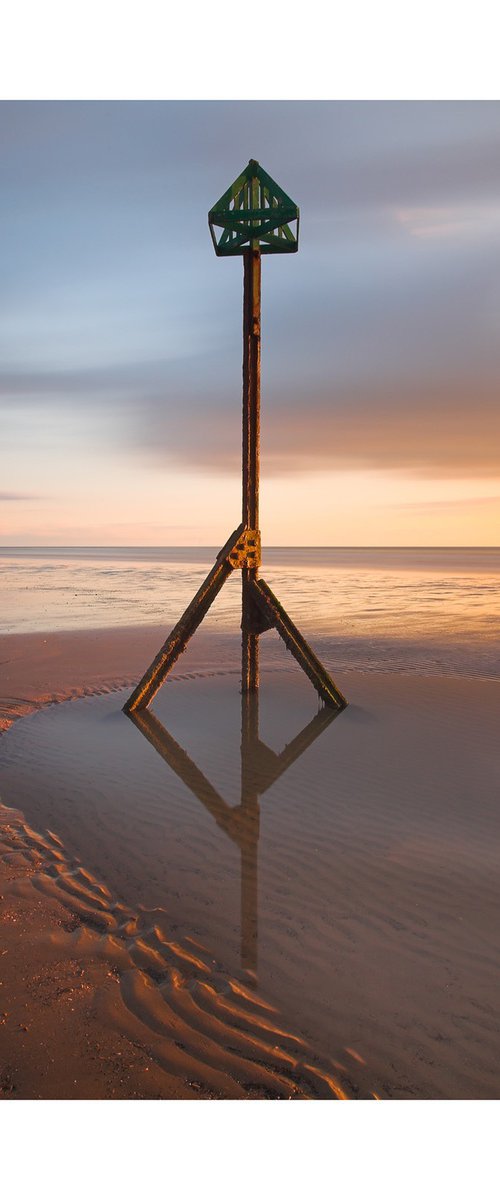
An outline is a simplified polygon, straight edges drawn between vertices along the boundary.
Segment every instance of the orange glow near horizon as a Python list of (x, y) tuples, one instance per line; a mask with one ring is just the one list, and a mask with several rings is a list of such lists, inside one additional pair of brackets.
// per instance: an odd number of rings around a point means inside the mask
[[(264, 472), (261, 485), (261, 525), (264, 545), (339, 546), (495, 546), (500, 543), (500, 483), (490, 479), (432, 479), (413, 476), (401, 471), (347, 471), (329, 470), (266, 478)], [(31, 473), (34, 496), (5, 501), (0, 507), (0, 544), (5, 545), (72, 545), (217, 546), (240, 521), (241, 480), (235, 475), (152, 468), (115, 460), (103, 474), (95, 467), (91, 491), (88, 484), (88, 463), (82, 460), (52, 479), (52, 495), (44, 496), (47, 480), (37, 476), (36, 462)]]

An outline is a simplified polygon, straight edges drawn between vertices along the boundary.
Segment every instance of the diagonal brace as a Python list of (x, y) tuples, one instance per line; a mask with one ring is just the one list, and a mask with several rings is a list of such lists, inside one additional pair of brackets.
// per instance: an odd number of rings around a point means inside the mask
[(332, 678), (323, 666), (264, 580), (258, 579), (249, 581), (248, 586), (253, 599), (269, 624), (275, 628), (298, 663), (308, 676), (319, 695), (329, 705), (342, 710), (347, 706), (347, 701), (335, 684)]
[(224, 583), (234, 568), (231, 557), (241, 538), (244, 528), (242, 524), (232, 534), (218, 555), (214, 565), (191, 602), (171, 632), (150, 666), (124, 706), (124, 711), (128, 714), (147, 707), (159, 689), (169, 671), (186, 647), (189, 640), (200, 624)]

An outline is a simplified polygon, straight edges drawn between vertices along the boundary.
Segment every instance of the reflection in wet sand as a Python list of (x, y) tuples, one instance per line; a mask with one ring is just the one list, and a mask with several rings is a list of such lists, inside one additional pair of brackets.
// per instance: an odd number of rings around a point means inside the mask
[[(499, 694), (497, 682), (354, 674), (348, 682), (352, 703), (335, 729), (328, 729), (290, 766), (295, 753), (320, 724), (317, 720), (281, 753), (273, 756), (312, 715), (310, 687), (297, 671), (268, 672), (260, 698), (260, 738), (255, 710), (248, 709), (248, 757), (242, 780), (240, 674), (218, 671), (171, 681), (155, 707), (204, 802), (121, 714), (125, 693), (55, 706), (15, 725), (3, 743), (3, 801), (21, 809), (32, 830), (54, 830), (63, 845), (39, 847), (22, 828), (14, 852), (35, 857), (32, 887), (63, 899), (82, 926), (63, 936), (102, 951), (118, 971), (113, 1027), (149, 1046), (168, 1069), (219, 1095), (249, 1095), (256, 1082), (269, 1095), (311, 1092), (312, 1074), (303, 1061), (325, 1071), (347, 1095), (373, 1093), (386, 1098), (498, 1098), (498, 936), (500, 823), (496, 748)], [(247, 970), (256, 968), (257, 844), (258, 839), (258, 988)], [(246, 867), (241, 850), (245, 842), (250, 847)], [(241, 935), (246, 973), (241, 971)]]
[[(337, 711), (323, 708), (279, 754), (260, 740), (258, 696), (241, 697), (240, 786), (239, 804), (231, 806), (158, 719), (147, 711), (130, 718), (240, 853), (241, 929), (240, 951), (243, 975), (234, 976), (216, 956), (210, 941), (179, 930), (162, 905), (130, 907), (78, 858), (73, 858), (58, 834), (39, 835), (20, 814), (4, 809), (0, 854), (30, 873), (12, 883), (11, 894), (27, 898), (41, 893), (57, 900), (70, 911), (71, 927), (51, 935), (50, 944), (56, 954), (66, 953), (79, 960), (102, 960), (110, 966), (118, 983), (114, 996), (95, 1000), (101, 1017), (112, 1029), (143, 1048), (170, 1076), (180, 1078), (203, 1098), (309, 1098), (342, 1099), (361, 1095), (350, 1065), (317, 1051), (294, 1023), (282, 1018), (279, 1006), (260, 995), (257, 986), (258, 892), (258, 851), (261, 797), (335, 718)], [(102, 723), (103, 744), (109, 749), (110, 727)], [(161, 763), (154, 790), (161, 796)], [(231, 739), (226, 724), (226, 747), (228, 751), (238, 723)], [(115, 731), (126, 724), (121, 715)], [(83, 728), (78, 722), (78, 741)]]
[(260, 823), (260, 810), (259, 799), (311, 745), (339, 714), (340, 710), (323, 707), (280, 753), (273, 752), (259, 737), (259, 698), (257, 693), (241, 693), (241, 793), (239, 806), (231, 806), (223, 799), (204, 774), (150, 710), (140, 710), (127, 715), (172, 769), (210, 813), (218, 825), (239, 848), (241, 855), (241, 966), (255, 986), (257, 979), (258, 939), (258, 846)]

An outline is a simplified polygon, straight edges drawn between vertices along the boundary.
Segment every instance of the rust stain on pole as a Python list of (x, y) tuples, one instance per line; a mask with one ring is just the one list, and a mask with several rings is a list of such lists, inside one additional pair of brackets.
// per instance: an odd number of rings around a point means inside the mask
[[(261, 258), (259, 250), (251, 248), (244, 253), (243, 339), (243, 433), (242, 456), (243, 475), (242, 520), (245, 527), (259, 532), (260, 422), (261, 307)], [(254, 603), (251, 592), (251, 583), (258, 578), (258, 563), (254, 566), (243, 568), (242, 579), (242, 692), (255, 692), (259, 684), (259, 651), (258, 634), (255, 630), (255, 622), (252, 618)]]

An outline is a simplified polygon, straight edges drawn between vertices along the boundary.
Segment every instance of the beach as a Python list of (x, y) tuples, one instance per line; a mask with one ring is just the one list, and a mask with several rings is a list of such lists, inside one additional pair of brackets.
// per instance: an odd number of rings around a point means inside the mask
[[(499, 1098), (500, 1024), (497, 1017), (500, 818), (497, 737), (500, 692), (493, 645), (497, 624), (498, 577), (489, 570), (490, 600), (470, 622), (471, 637), (465, 640), (462, 623), (443, 634), (447, 609), (463, 615), (478, 577), (461, 563), (446, 575), (425, 586), (440, 594), (441, 634), (418, 626), (415, 577), (399, 563), (399, 584), (407, 600), (409, 635), (374, 615), (370, 626), (341, 636), (332, 598), (347, 587), (341, 568), (324, 567), (321, 617), (311, 638), (350, 704), (332, 720), (274, 635), (264, 637), (259, 708), (244, 706), (239, 688), (239, 641), (230, 604), (192, 643), (154, 703), (152, 717), (134, 723), (121, 712), (125, 698), (169, 629), (158, 623), (105, 626), (13, 630), (2, 636), (2, 896), (4, 943), (0, 1032), (3, 1097), (323, 1098), (356, 1099)], [(383, 578), (378, 585), (376, 613), (396, 602)], [(314, 627), (314, 594), (302, 600)]]

